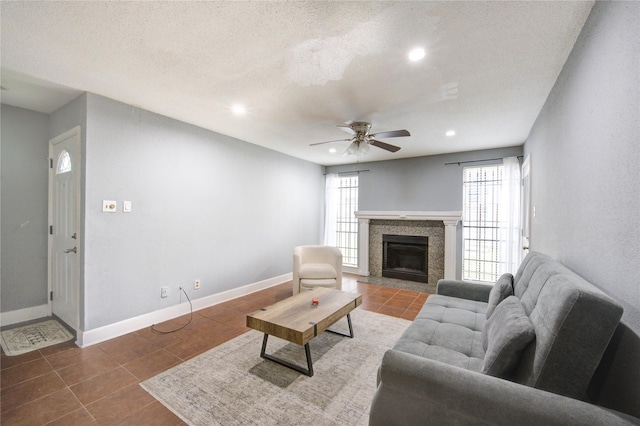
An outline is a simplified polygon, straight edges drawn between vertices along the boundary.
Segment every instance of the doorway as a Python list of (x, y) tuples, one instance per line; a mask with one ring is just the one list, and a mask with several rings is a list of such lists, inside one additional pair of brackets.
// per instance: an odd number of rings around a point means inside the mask
[(531, 178), (530, 174), (531, 170), (530, 158), (528, 155), (522, 165), (522, 203), (521, 212), (522, 216), (521, 223), (522, 228), (521, 232), (522, 238), (522, 259), (526, 256), (529, 251), (531, 234), (531, 220), (532, 216), (531, 211), (532, 208), (531, 203)]
[(81, 130), (78, 126), (49, 141), (49, 218), (48, 273), (49, 306), (52, 313), (75, 331), (79, 330), (80, 294), (80, 258), (81, 254), (80, 217), (81, 148)]

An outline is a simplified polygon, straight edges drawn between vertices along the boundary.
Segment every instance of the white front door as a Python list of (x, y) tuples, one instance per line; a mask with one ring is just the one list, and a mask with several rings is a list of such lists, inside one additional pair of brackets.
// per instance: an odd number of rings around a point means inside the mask
[(76, 127), (49, 141), (50, 166), (49, 185), (49, 284), (51, 312), (75, 330), (79, 329), (80, 261), (81, 240), (79, 235), (80, 191), (81, 167), (80, 154), (80, 127)]

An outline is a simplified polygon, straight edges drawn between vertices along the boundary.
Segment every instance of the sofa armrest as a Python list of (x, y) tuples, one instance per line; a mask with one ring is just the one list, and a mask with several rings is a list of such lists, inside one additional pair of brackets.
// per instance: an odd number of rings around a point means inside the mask
[(485, 284), (468, 282), (457, 280), (450, 280), (440, 279), (437, 284), (437, 294), (441, 295), (454, 297), (483, 302), (487, 302), (489, 297), (489, 293), (493, 287), (493, 286)]
[(602, 408), (588, 403), (452, 366), (414, 355), (389, 349), (384, 355), (380, 369), (380, 382), (371, 406), (369, 424), (374, 426), (382, 425), (466, 424), (517, 425), (582, 425), (586, 424), (627, 425), (640, 424), (640, 419)]

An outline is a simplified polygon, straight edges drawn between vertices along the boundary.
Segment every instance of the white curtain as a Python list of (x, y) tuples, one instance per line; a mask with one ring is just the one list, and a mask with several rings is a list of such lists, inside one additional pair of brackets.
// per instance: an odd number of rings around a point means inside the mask
[(337, 221), (339, 202), (339, 196), (338, 192), (339, 184), (339, 179), (337, 174), (327, 174), (325, 177), (325, 213), (324, 236), (324, 245), (331, 246), (337, 246), (336, 236), (337, 234)]
[(519, 266), (521, 259), (521, 227), (520, 223), (521, 217), (520, 211), (521, 203), (521, 178), (520, 165), (517, 157), (509, 157), (503, 159), (503, 173), (502, 190), (500, 208), (500, 229), (501, 251), (500, 256), (502, 268), (501, 273), (509, 272), (515, 274)]

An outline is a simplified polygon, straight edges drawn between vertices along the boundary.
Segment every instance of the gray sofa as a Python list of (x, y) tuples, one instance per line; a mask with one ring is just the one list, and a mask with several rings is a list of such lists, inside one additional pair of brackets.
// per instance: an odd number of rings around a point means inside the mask
[(437, 294), (429, 297), (420, 312), (392, 349), (386, 352), (379, 368), (377, 389), (370, 411), (369, 425), (467, 424), (518, 425), (586, 424), (595, 425), (640, 424), (640, 419), (584, 402), (587, 387), (620, 320), (622, 307), (602, 292), (558, 262), (543, 254), (531, 252), (524, 259), (515, 277), (505, 273), (494, 286), (457, 281), (439, 280)]

